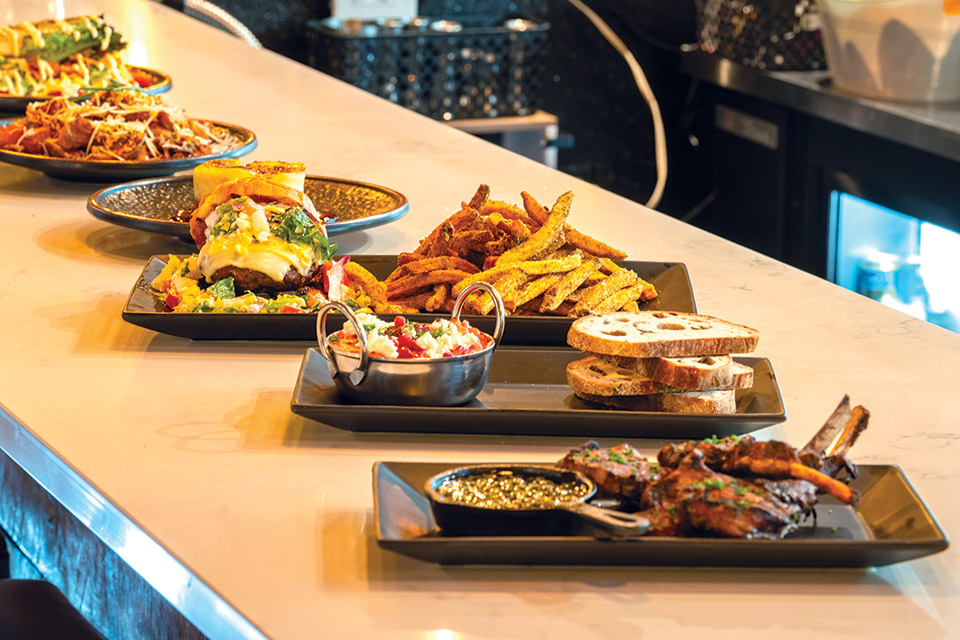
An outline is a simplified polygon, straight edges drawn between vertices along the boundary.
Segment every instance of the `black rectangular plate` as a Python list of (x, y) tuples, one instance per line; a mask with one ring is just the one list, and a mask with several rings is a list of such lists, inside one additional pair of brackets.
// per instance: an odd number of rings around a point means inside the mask
[(337, 428), (354, 431), (492, 434), (554, 436), (695, 439), (748, 433), (785, 420), (786, 416), (779, 388), (771, 364), (766, 358), (736, 356), (736, 360), (755, 369), (753, 388), (737, 390), (737, 414), (713, 415), (630, 411), (602, 408), (576, 397), (567, 384), (565, 370), (567, 363), (583, 357), (583, 353), (567, 348), (538, 348), (500, 347), (494, 353), (487, 383), (475, 400), (466, 405), (455, 407), (419, 407), (353, 404), (339, 396), (324, 360), (317, 349), (309, 349), (305, 355), (291, 403), (293, 412)]
[[(191, 314), (170, 312), (150, 286), (151, 281), (158, 275), (167, 261), (167, 256), (151, 256), (134, 286), (122, 312), (123, 320), (161, 333), (198, 340), (275, 340), (316, 341), (316, 314), (241, 314), (225, 313)], [(655, 286), (659, 294), (657, 298), (640, 306), (644, 310), (666, 310), (696, 313), (696, 306), (688, 272), (683, 263), (645, 262), (619, 262)], [(564, 345), (572, 317), (511, 317), (507, 319), (503, 340), (504, 344), (521, 344)], [(396, 268), (397, 257), (386, 255), (358, 255), (351, 258), (382, 280)], [(494, 317), (464, 316), (471, 324), (489, 333), (493, 332), (495, 321)], [(437, 314), (414, 314), (406, 317), (413, 322), (431, 322)], [(385, 319), (392, 320), (393, 315), (380, 315)]]
[(377, 542), (381, 547), (429, 562), (447, 564), (588, 565), (775, 567), (865, 567), (889, 565), (933, 554), (948, 548), (949, 540), (898, 466), (860, 465), (860, 476), (852, 484), (862, 492), (861, 504), (856, 509), (825, 496), (817, 507), (817, 527), (805, 526), (783, 540), (647, 537), (626, 540), (596, 538), (587, 525), (556, 536), (444, 536), (437, 528), (422, 487), (429, 477), (464, 463), (377, 462), (373, 467), (374, 521)]

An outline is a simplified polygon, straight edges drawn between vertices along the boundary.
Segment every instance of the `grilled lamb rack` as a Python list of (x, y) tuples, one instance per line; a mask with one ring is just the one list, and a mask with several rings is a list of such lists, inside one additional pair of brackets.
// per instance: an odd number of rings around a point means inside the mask
[[(699, 442), (689, 442), (665, 447), (658, 455), (658, 460), (663, 467), (675, 467), (693, 451), (701, 453), (705, 464), (713, 469), (740, 476), (749, 475), (777, 478), (791, 478), (808, 482), (848, 504), (858, 504), (860, 493), (833, 477), (845, 468), (851, 475), (856, 476), (856, 467), (844, 458), (844, 454), (866, 428), (869, 414), (863, 407), (849, 408), (849, 399), (846, 395), (829, 420), (800, 452), (786, 443), (776, 441), (758, 442), (749, 436), (718, 439), (714, 438)], [(827, 451), (834, 438), (836, 443)]]
[(743, 538), (780, 538), (794, 530), (803, 515), (811, 511), (816, 501), (816, 490), (806, 492), (805, 500), (787, 501), (760, 483), (716, 472), (708, 467), (701, 452), (695, 449), (655, 483), (650, 484), (644, 493), (641, 503), (647, 508), (640, 513), (651, 521), (650, 535), (707, 535)]

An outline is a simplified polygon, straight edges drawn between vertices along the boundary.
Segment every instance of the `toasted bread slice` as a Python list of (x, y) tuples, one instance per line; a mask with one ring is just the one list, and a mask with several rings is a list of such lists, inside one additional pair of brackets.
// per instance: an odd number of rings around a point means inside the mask
[(729, 355), (713, 355), (672, 358), (635, 358), (599, 355), (600, 358), (662, 384), (684, 390), (708, 390), (750, 388), (753, 384), (754, 374), (752, 367), (734, 361)]
[(753, 352), (759, 340), (759, 332), (754, 329), (709, 316), (688, 313), (665, 311), (638, 311), (634, 312), (618, 312), (579, 318), (572, 324), (567, 337), (568, 344), (583, 351), (607, 355), (640, 358), (694, 356)]
[(585, 400), (607, 407), (635, 411), (653, 411), (677, 413), (710, 414), (731, 414), (736, 413), (735, 391), (731, 390), (670, 393), (630, 396), (603, 396), (584, 393), (575, 391), (576, 395)]
[(595, 357), (588, 357), (568, 363), (566, 370), (568, 383), (575, 392), (601, 396), (636, 396), (679, 390), (662, 384), (641, 375), (632, 370), (621, 367), (611, 362)]

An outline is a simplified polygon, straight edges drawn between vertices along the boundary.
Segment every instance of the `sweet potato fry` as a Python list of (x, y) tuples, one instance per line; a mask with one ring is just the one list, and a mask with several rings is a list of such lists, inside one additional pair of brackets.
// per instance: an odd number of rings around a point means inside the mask
[(484, 215), (491, 215), (494, 213), (499, 213), (505, 218), (522, 222), (531, 232), (541, 225), (533, 219), (522, 209), (514, 205), (501, 201), (489, 200), (481, 212)]
[[(403, 309), (407, 309), (407, 311), (402, 311), (402, 313), (415, 313), (423, 310), (426, 302), (433, 294), (433, 289), (410, 296), (399, 297), (389, 301), (388, 305), (392, 305)], [(399, 310), (392, 313), (401, 313)], [(409, 311), (409, 309), (413, 309), (416, 311)], [(391, 313), (390, 310), (385, 313)]]
[(568, 316), (572, 315), (572, 311), (575, 305), (573, 302), (565, 301), (554, 310), (548, 313), (551, 315), (564, 316)]
[[(515, 303), (517, 308), (522, 306), (541, 295), (563, 277), (563, 273), (556, 273), (552, 274), (547, 274), (535, 279), (530, 280), (526, 283), (518, 290)], [(539, 304), (536, 309), (539, 310)]]
[(630, 301), (623, 305), (621, 310), (629, 312), (635, 312), (639, 310), (639, 304), (635, 301)]
[(517, 239), (518, 243), (529, 238), (531, 234), (530, 230), (524, 223), (519, 220), (509, 220), (505, 218), (498, 212), (494, 212), (483, 218), (483, 222), (489, 229), (495, 233), (505, 233)]
[(423, 308), (429, 312), (433, 312), (441, 308), (449, 295), (450, 288), (450, 284), (438, 284), (433, 286), (433, 294), (428, 297), (425, 302)]
[(564, 226), (564, 234), (566, 242), (592, 255), (613, 260), (625, 260), (628, 255), (624, 252), (614, 248), (596, 239), (573, 228), (569, 225)]
[(547, 221), (526, 241), (500, 256), (497, 262), (519, 262), (545, 254), (557, 248), (556, 242), (562, 238), (563, 224), (568, 214), (573, 194), (569, 191), (561, 195), (552, 209)]
[(467, 206), (471, 209), (477, 212), (482, 212), (489, 198), (490, 189), (489, 186), (485, 184), (481, 184)]
[(500, 263), (491, 268), (475, 274), (454, 285), (451, 294), (456, 296), (470, 284), (480, 281), (491, 283), (495, 283), (504, 272), (515, 269), (521, 270), (526, 276), (541, 275), (551, 273), (564, 273), (576, 268), (580, 265), (582, 258), (581, 253), (577, 252), (566, 257), (547, 260)]
[(392, 282), (387, 285), (387, 296), (390, 301), (396, 301), (396, 299), (408, 296), (426, 287), (431, 287), (430, 295), (432, 295), (432, 285), (445, 283), (450, 284), (458, 283), (472, 274), (459, 270), (453, 269), (445, 269), (404, 277)]
[(408, 263), (421, 259), (424, 256), (411, 252), (401, 252), (398, 256), (398, 266), (402, 266)]
[(461, 255), (470, 250), (481, 250), (487, 243), (497, 240), (492, 231), (485, 229), (476, 229), (463, 231), (451, 237), (450, 241), (446, 246), (446, 250), (456, 255)]
[[(567, 242), (573, 246), (595, 256), (615, 260), (625, 260), (627, 256), (625, 252), (616, 249), (594, 238), (575, 229), (570, 224), (564, 224), (564, 236)], [(521, 197), (524, 203), (524, 208), (530, 216), (542, 224), (546, 221), (547, 211), (528, 192), (522, 192)]]
[(491, 263), (495, 264), (496, 260), (496, 256), (500, 255), (520, 244), (523, 240), (518, 237), (509, 235), (505, 235), (500, 239), (485, 243), (479, 251), (489, 257), (485, 260), (492, 258)]
[(589, 276), (599, 270), (601, 263), (599, 259), (594, 258), (583, 261), (577, 268), (563, 276), (554, 286), (544, 292), (544, 301), (540, 309), (543, 312), (555, 310), (567, 297), (571, 293), (583, 284)]
[(602, 262), (601, 270), (604, 274), (608, 275), (612, 275), (616, 271), (622, 270), (622, 268), (614, 263), (611, 259), (607, 258), (601, 258), (601, 264)]
[(423, 256), (432, 257), (446, 254), (447, 247), (458, 231), (467, 227), (479, 218), (479, 212), (469, 207), (465, 207), (450, 216), (439, 225), (426, 237), (422, 240), (417, 248), (413, 253)]
[(521, 191), (521, 197), (526, 213), (539, 225), (545, 224), (549, 216), (550, 212), (539, 203), (532, 195), (525, 191)]
[(592, 311), (596, 313), (603, 313), (616, 311), (622, 308), (628, 302), (636, 301), (642, 295), (643, 289), (643, 285), (639, 283), (620, 290), (601, 301)]
[(437, 270), (448, 269), (457, 269), (471, 274), (480, 271), (477, 267), (470, 262), (454, 256), (437, 256), (439, 257), (426, 258), (416, 261), (407, 263), (395, 271), (402, 271), (401, 275), (413, 275)]
[(572, 309), (571, 314), (577, 316), (585, 315), (592, 312), (601, 302), (624, 287), (635, 285), (639, 277), (633, 271), (621, 269), (608, 277), (588, 290), (583, 292), (580, 299)]
[(542, 296), (536, 296), (522, 305), (518, 305), (513, 314), (517, 316), (532, 316), (541, 315), (539, 312), (539, 307), (542, 302)]
[[(513, 311), (516, 306), (516, 299), (519, 287), (525, 283), (528, 277), (526, 273), (519, 269), (508, 272), (495, 282), (494, 286), (501, 295), (505, 308), (509, 311)], [(491, 296), (484, 294), (482, 302), (483, 315), (485, 315), (493, 309), (494, 304)], [(489, 299), (489, 303), (485, 302)]]
[(376, 277), (365, 268), (355, 262), (351, 261), (345, 264), (344, 271), (354, 280), (359, 283), (360, 287), (369, 295), (374, 306), (387, 304), (386, 291), (386, 285), (378, 281)]
[(657, 297), (658, 293), (654, 285), (640, 278), (639, 283), (643, 285), (643, 290), (642, 294), (640, 298), (641, 301), (648, 301), (653, 299)]
[[(516, 306), (515, 302), (517, 289), (527, 278), (526, 274), (520, 269), (512, 269), (502, 274), (493, 284), (494, 288), (500, 293), (505, 309), (512, 311)], [(491, 296), (486, 293), (473, 294), (468, 298), (467, 307), (478, 315), (488, 315), (494, 308), (495, 304)]]

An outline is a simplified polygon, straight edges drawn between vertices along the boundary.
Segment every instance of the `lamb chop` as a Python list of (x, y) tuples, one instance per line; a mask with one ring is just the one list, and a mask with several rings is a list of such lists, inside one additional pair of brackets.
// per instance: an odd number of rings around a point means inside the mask
[(609, 449), (601, 449), (597, 442), (591, 440), (580, 447), (571, 451), (558, 463), (559, 467), (582, 472), (597, 484), (601, 491), (607, 495), (620, 497), (630, 500), (638, 500), (649, 483), (657, 480), (662, 472), (659, 464), (649, 462), (637, 451), (627, 444), (622, 444)]
[[(869, 412), (859, 406), (851, 410), (846, 395), (828, 421), (800, 452), (786, 443), (776, 441), (758, 442), (749, 436), (718, 439), (714, 438), (699, 442), (690, 442), (665, 447), (658, 455), (658, 461), (665, 467), (675, 467), (693, 451), (701, 452), (706, 465), (716, 470), (740, 476), (746, 475), (785, 479), (790, 478), (807, 482), (849, 504), (858, 504), (860, 493), (833, 477), (845, 469), (853, 476), (857, 475), (855, 466), (844, 458), (844, 454), (867, 426)], [(840, 437), (828, 453), (827, 449), (840, 432)], [(800, 487), (792, 489), (805, 493), (807, 489)]]
[(803, 515), (811, 511), (816, 501), (816, 491), (808, 492), (805, 500), (790, 502), (783, 500), (762, 484), (716, 472), (705, 464), (704, 455), (698, 450), (693, 450), (659, 480), (647, 486), (641, 502), (646, 508), (640, 513), (651, 521), (650, 535), (707, 535), (742, 538), (780, 538), (794, 530)]

